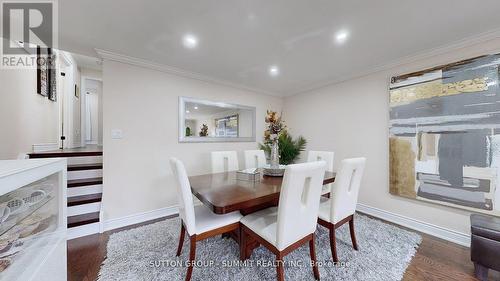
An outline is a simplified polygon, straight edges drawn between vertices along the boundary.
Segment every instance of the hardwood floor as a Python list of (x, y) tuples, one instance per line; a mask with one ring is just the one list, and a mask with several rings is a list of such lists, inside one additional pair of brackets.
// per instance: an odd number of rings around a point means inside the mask
[[(405, 273), (403, 280), (408, 281), (419, 280), (478, 280), (473, 277), (473, 265), (470, 259), (469, 249), (432, 236), (420, 233), (423, 238), (422, 242), (414, 258)], [(91, 281), (96, 280), (100, 267), (106, 256), (106, 245), (110, 234), (123, 230), (159, 221), (164, 219), (159, 219), (115, 230), (101, 234), (96, 234), (68, 241), (68, 281), (79, 280)], [(490, 280), (500, 280), (500, 272), (490, 271)], [(167, 218), (168, 219), (176, 216), (172, 216)]]
[(106, 257), (106, 246), (110, 235), (120, 231), (134, 228), (140, 226), (157, 222), (166, 219), (177, 217), (177, 215), (171, 216), (142, 223), (105, 232), (101, 234), (95, 234), (75, 239), (69, 240), (67, 243), (67, 253), (68, 281), (92, 281), (96, 280), (99, 272), (100, 266)]

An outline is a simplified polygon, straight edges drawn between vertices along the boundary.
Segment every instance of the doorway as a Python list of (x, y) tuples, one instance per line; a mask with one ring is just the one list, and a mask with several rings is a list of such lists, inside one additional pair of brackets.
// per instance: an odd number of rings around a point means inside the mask
[(96, 79), (97, 78), (82, 77), (82, 96), (83, 100), (82, 113), (82, 142), (86, 145), (97, 145), (102, 146), (103, 134), (103, 121), (102, 98), (102, 80)]
[(80, 101), (75, 91), (78, 83), (78, 70), (75, 62), (70, 53), (60, 51), (59, 54), (60, 60), (59, 64), (58, 97), (60, 100), (60, 123), (59, 127), (60, 137), (60, 142), (59, 144), (60, 148), (72, 148), (81, 146), (80, 140), (81, 136), (80, 119)]

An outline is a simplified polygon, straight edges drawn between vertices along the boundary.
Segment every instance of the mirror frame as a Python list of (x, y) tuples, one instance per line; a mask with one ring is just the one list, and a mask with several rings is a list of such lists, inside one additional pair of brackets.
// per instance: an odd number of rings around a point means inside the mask
[[(187, 97), (179, 96), (179, 109), (178, 116), (179, 120), (178, 125), (178, 138), (179, 142), (184, 143), (191, 143), (214, 142), (256, 142), (256, 107), (239, 105), (230, 103), (222, 102), (217, 102), (203, 99)], [(203, 105), (208, 105), (231, 109), (243, 109), (250, 110), (252, 113), (253, 122), (252, 127), (252, 137), (236, 137), (238, 138), (230, 137), (185, 137), (185, 104), (188, 102), (196, 103)]]

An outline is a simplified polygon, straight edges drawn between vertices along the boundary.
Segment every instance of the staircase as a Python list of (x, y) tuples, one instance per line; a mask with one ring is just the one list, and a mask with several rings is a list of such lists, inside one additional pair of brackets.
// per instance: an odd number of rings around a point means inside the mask
[(102, 197), (103, 180), (102, 147), (94, 146), (87, 146), (89, 147), (39, 152), (28, 154), (30, 158), (67, 158), (68, 163), (67, 172), (67, 213), (68, 239), (71, 239), (99, 232), (100, 228), (100, 213)]

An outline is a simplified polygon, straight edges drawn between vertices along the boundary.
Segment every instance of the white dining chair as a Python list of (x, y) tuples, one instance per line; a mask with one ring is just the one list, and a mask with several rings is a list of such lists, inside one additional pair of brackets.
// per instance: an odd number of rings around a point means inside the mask
[(193, 264), (195, 260), (196, 246), (196, 242), (207, 238), (233, 231), (239, 229), (239, 222), (242, 216), (239, 212), (234, 212), (222, 215), (216, 215), (209, 209), (203, 205), (194, 207), (193, 198), (189, 181), (185, 168), (182, 162), (175, 158), (171, 158), (170, 162), (172, 170), (177, 182), (177, 193), (179, 208), (179, 213), (181, 220), (181, 229), (178, 247), (176, 256), (180, 256), (184, 240), (185, 232), (187, 231), (190, 241), (189, 261), (186, 281), (190, 280), (193, 269)]
[[(334, 160), (334, 152), (324, 151), (309, 151), (308, 153), (307, 162), (321, 161), (325, 161), (326, 163), (326, 171), (333, 172)], [(332, 184), (327, 184), (322, 187), (322, 195), (330, 194), (331, 196), (332, 188)]]
[(265, 152), (262, 150), (246, 150), (245, 152), (244, 150), (245, 169), (257, 168), (261, 168), (266, 166), (266, 161)]
[(286, 167), (280, 194), (278, 207), (272, 207), (248, 215), (242, 218), (240, 222), (240, 256), (241, 260), (247, 259), (246, 239), (248, 235), (267, 248), (276, 255), (278, 280), (284, 280), (283, 257), (302, 245), (309, 242), (310, 252), (313, 267), (314, 277), (319, 280), (319, 272), (316, 264), (315, 247), (315, 237), (314, 233), (317, 225), (317, 218), (321, 193), (321, 188), (323, 184), (326, 163), (323, 161), (289, 165)]
[(333, 260), (338, 262), (336, 247), (335, 229), (348, 222), (349, 223), (351, 240), (355, 250), (358, 250), (354, 227), (354, 215), (356, 208), (361, 181), (365, 166), (366, 158), (353, 158), (349, 159), (344, 159), (341, 163), (340, 169), (337, 173), (333, 187), (335, 193), (330, 199), (322, 201), (320, 205), (318, 220), (319, 224), (329, 229), (330, 235), (330, 243)]
[(236, 151), (213, 151), (215, 152), (211, 152), (211, 157), (212, 173), (219, 173), (239, 170), (238, 160), (237, 153)]

